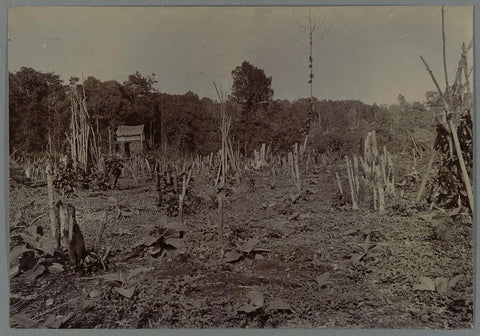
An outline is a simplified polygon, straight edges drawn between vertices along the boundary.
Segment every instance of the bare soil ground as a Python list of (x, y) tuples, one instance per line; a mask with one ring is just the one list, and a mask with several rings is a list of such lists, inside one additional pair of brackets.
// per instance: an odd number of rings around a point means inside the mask
[[(444, 329), (473, 328), (473, 247), (471, 218), (460, 212), (449, 225), (425, 218), (430, 213), (409, 205), (418, 184), (404, 186), (406, 197), (387, 200), (386, 215), (379, 215), (367, 207), (366, 195), (360, 210), (354, 211), (338, 202), (333, 172), (324, 170), (302, 175), (303, 192), (298, 195), (286, 170), (278, 168), (276, 177), (268, 170), (254, 173), (233, 189), (225, 204), (225, 246), (223, 254), (219, 246), (217, 230), (218, 216), (215, 190), (205, 175), (194, 174), (191, 214), (186, 215), (183, 238), (176, 238), (175, 248), (156, 254), (144, 242), (155, 227), (180, 228), (179, 219), (168, 217), (159, 210), (155, 182), (144, 179), (137, 185), (131, 179), (121, 178), (116, 191), (84, 191), (66, 200), (76, 206), (78, 219), (88, 250), (92, 247), (104, 210), (108, 211), (108, 221), (103, 237), (101, 255), (110, 250), (106, 262), (109, 270), (76, 271), (66, 266), (56, 274), (51, 267), (33, 276), (27, 271), (11, 278), (11, 326), (19, 328), (256, 328), (427, 328)], [(27, 224), (40, 215), (48, 213), (46, 187), (31, 188), (10, 181), (10, 215)], [(45, 234), (49, 233), (48, 215), (44, 215), (30, 225), (41, 226)], [(112, 202), (114, 197), (122, 206), (120, 213)], [(21, 243), (12, 239), (11, 249)], [(37, 262), (43, 257), (42, 253), (35, 253)]]

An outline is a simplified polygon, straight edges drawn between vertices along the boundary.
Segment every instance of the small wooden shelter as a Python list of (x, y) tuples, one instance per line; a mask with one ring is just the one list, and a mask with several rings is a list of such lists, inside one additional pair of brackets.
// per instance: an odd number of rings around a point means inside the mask
[(117, 152), (122, 156), (127, 157), (138, 154), (143, 154), (144, 151), (143, 146), (145, 140), (144, 129), (144, 125), (130, 126), (119, 126), (116, 131), (116, 148)]

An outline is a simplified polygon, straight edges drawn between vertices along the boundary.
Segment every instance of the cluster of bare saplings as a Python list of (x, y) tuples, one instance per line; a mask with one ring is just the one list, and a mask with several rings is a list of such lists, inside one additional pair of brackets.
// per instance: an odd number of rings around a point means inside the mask
[[(226, 100), (227, 94), (215, 86), (221, 108), (221, 150), (206, 156), (197, 154), (187, 158), (170, 160), (166, 157), (154, 159), (140, 156), (119, 162), (102, 153), (86, 107), (85, 93), (80, 94), (74, 86), (71, 91), (71, 118), (70, 131), (67, 137), (69, 145), (69, 160), (62, 160), (52, 155), (34, 162), (11, 158), (11, 166), (25, 174), (23, 182), (33, 186), (46, 185), (48, 190), (48, 200), (50, 223), (50, 234), (54, 242), (54, 248), (67, 251), (72, 265), (80, 266), (87, 263), (105, 269), (109, 251), (99, 255), (103, 231), (107, 220), (107, 215), (98, 229), (92, 251), (87, 251), (81, 230), (76, 221), (75, 209), (68, 201), (68, 193), (77, 193), (78, 188), (91, 186), (94, 179), (104, 187), (115, 188), (120, 175), (129, 176), (137, 183), (142, 178), (146, 178), (156, 185), (158, 192), (158, 204), (171, 216), (178, 216), (183, 225), (192, 182), (196, 175), (209, 172), (212, 177), (210, 181), (216, 188), (219, 245), (223, 255), (224, 221), (224, 201), (232, 191), (230, 187), (260, 170), (276, 176), (278, 169), (288, 170), (292, 179), (284, 182), (293, 184), (300, 196), (305, 189), (301, 176), (325, 163), (325, 154), (317, 155), (309, 148), (308, 133), (303, 144), (295, 143), (286, 155), (272, 153), (270, 145), (263, 144), (248, 158), (232, 145), (230, 127), (232, 118)], [(472, 95), (470, 85), (471, 69), (466, 55), (472, 46), (471, 42), (463, 45), (453, 86), (449, 84), (445, 65), (445, 90), (443, 91), (425, 59), (421, 58), (437, 89), (443, 103), (443, 114), (438, 122), (436, 140), (431, 145), (431, 153), (416, 198), (417, 203), (421, 202), (428, 190), (431, 210), (437, 203), (459, 206), (466, 205), (472, 212), (473, 198), (471, 179), (472, 155)], [(387, 203), (397, 192), (395, 178), (395, 156), (379, 143), (374, 130), (365, 137), (362, 153), (344, 157), (345, 162), (340, 164), (331, 183), (338, 188), (338, 199), (353, 210), (365, 206), (383, 215)], [(438, 170), (432, 168), (437, 160)], [(418, 146), (412, 137), (413, 145)]]

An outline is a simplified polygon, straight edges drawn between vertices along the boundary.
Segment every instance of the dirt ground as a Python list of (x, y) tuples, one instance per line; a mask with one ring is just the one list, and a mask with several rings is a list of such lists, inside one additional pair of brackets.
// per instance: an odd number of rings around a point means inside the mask
[[(416, 328), (455, 329), (473, 327), (473, 245), (471, 217), (462, 211), (450, 215), (451, 222), (437, 215), (430, 221), (428, 207), (411, 206), (419, 182), (404, 183), (404, 197), (388, 198), (386, 213), (380, 216), (370, 208), (367, 191), (356, 212), (338, 200), (334, 171), (326, 168), (302, 174), (303, 191), (298, 195), (286, 168), (277, 167), (275, 176), (270, 168), (251, 174), (227, 196), (224, 212), (225, 237), (223, 252), (218, 243), (216, 192), (205, 174), (194, 174), (190, 213), (185, 215), (185, 224), (159, 211), (156, 183), (145, 178), (139, 182), (123, 177), (119, 181), (118, 190), (98, 191), (80, 191), (78, 196), (65, 199), (75, 206), (87, 249), (91, 249), (106, 209), (108, 218), (99, 255), (109, 251), (106, 261), (107, 270), (76, 271), (57, 260), (56, 266), (22, 272), (11, 277), (11, 327), (58, 328)], [(25, 229), (37, 235), (39, 225), (48, 236), (49, 228), (46, 187), (31, 188), (11, 181), (10, 200), (11, 234)], [(152, 237), (166, 227), (172, 228), (169, 248), (156, 248)], [(53, 258), (36, 250), (33, 265)], [(22, 242), (12, 238), (10, 250), (18, 249)], [(349, 190), (345, 179), (344, 189)]]

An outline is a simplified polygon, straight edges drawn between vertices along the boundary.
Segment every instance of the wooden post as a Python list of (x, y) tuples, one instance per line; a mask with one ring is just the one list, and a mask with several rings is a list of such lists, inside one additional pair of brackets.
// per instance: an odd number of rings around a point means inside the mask
[(219, 182), (220, 178), (220, 175), (222, 167), (220, 164), (219, 166), (216, 177), (215, 182), (215, 186), (217, 186)]
[(186, 188), (187, 182), (185, 174), (183, 174), (182, 177), (182, 191), (179, 196), (179, 213), (180, 219), (182, 224), (184, 224), (184, 213), (183, 208), (184, 200), (186, 192)]
[(237, 179), (238, 180), (240, 180), (241, 176), (241, 172), (239, 167), (240, 163), (240, 158), (235, 156), (230, 140), (227, 141), (228, 145), (228, 153), (230, 158), (229, 162), (233, 165), (232, 166), (236, 173)]
[[(223, 91), (219, 91), (215, 83), (214, 84), (215, 88), (220, 101), (221, 125), (220, 125), (222, 140), (222, 146), (220, 156), (221, 161), (218, 174), (220, 178), (220, 183), (217, 187), (217, 193), (219, 212), (218, 230), (221, 255), (223, 256), (223, 224), (224, 226), (223, 217), (223, 200), (226, 195), (225, 189), (226, 187), (226, 175), (229, 167), (228, 162), (229, 135), (229, 131), (232, 117), (227, 114), (227, 106), (225, 93)], [(231, 161), (234, 160), (231, 154)], [(221, 175), (219, 174), (221, 169)]]
[(298, 143), (295, 143), (293, 151), (293, 160), (295, 172), (294, 171), (295, 175), (296, 186), (299, 192), (301, 191), (301, 186), (299, 168), (299, 163), (298, 165), (299, 158)]
[(378, 197), (379, 203), (378, 209), (380, 214), (384, 214), (385, 210), (385, 195), (383, 186), (379, 185), (381, 186), (378, 186), (378, 193), (379, 199)]
[[(49, 212), (51, 233), (52, 237), (57, 238), (57, 234), (56, 230), (57, 226), (56, 221), (56, 217), (54, 205), (54, 197), (53, 180), (53, 176), (52, 165), (50, 160), (47, 160), (46, 168), (47, 182), (47, 192)], [(60, 247), (58, 243), (57, 241), (57, 247)]]
[(153, 179), (153, 171), (151, 167), (150, 163), (149, 163), (147, 158), (145, 158), (145, 165), (148, 175), (150, 179)]
[(93, 251), (98, 254), (101, 245), (101, 241), (103, 234), (104, 230), (108, 220), (107, 211), (104, 211), (103, 221), (102, 221), (97, 233), (93, 248)]
[(381, 185), (382, 183), (385, 187), (387, 185), (387, 181), (386, 166), (386, 162), (385, 155), (381, 155), (379, 158), (379, 164), (381, 176)]
[(384, 154), (380, 160), (379, 156), (376, 138), (375, 131), (370, 131), (365, 139), (364, 156), (362, 163), (365, 175), (372, 185), (373, 195), (373, 206), (375, 211), (379, 211), (382, 215), (385, 210), (385, 183), (386, 179), (385, 166), (386, 165), (385, 158), (386, 150), (384, 147)]
[(188, 188), (191, 178), (193, 171), (193, 165), (192, 165), (189, 170), (188, 173), (186, 183), (186, 188)]
[(372, 142), (372, 133), (370, 132), (369, 131), (365, 139), (364, 146), (364, 157), (362, 161), (362, 167), (364, 172), (364, 176), (368, 179), (369, 179), (370, 181), (373, 170), (373, 166), (372, 161), (373, 163)]
[(335, 172), (336, 179), (337, 181), (337, 185), (339, 189), (339, 191), (343, 200), (344, 197), (343, 196), (343, 191), (341, 183), (339, 176), (337, 172)]
[(415, 149), (412, 148), (413, 162), (414, 169), (416, 170), (417, 165), (416, 156)]
[(359, 179), (359, 170), (358, 157), (354, 155), (354, 175), (355, 187), (357, 198), (357, 203), (358, 201), (358, 196), (360, 188)]
[(160, 171), (157, 171), (156, 175), (157, 177), (157, 184), (158, 200), (158, 204), (156, 205), (160, 206), (162, 203), (162, 193), (164, 182), (162, 175)]
[(385, 184), (386, 186), (387, 184), (387, 175), (388, 157), (388, 153), (385, 145), (384, 147), (383, 145), (382, 167), (382, 173), (384, 178)]
[(178, 192), (177, 173), (175, 169), (173, 172), (172, 178), (173, 180), (173, 185), (174, 193), (177, 193)]
[(296, 187), (295, 172), (293, 158), (293, 154), (292, 152), (288, 152), (287, 162), (290, 167), (292, 178), (294, 184)]
[(301, 146), (301, 150), (300, 157), (302, 158), (304, 157), (304, 153), (305, 153), (308, 142), (308, 134), (309, 136), (308, 132), (305, 136), (304, 143), (302, 147)]
[(395, 186), (394, 173), (393, 162), (391, 154), (387, 152), (387, 184), (386, 188), (389, 195), (395, 195)]
[(466, 190), (470, 208), (473, 214), (473, 195), (472, 186), (470, 182), (470, 179), (467, 172), (465, 163), (461, 149), (459, 140), (456, 128), (451, 119), (448, 122), (450, 127), (453, 138), (454, 146), (455, 144), (455, 149), (460, 166), (462, 174), (463, 180)]
[(358, 210), (357, 197), (357, 193), (355, 189), (355, 180), (351, 162), (348, 156), (345, 156), (346, 165), (348, 180), (351, 192), (352, 210)]
[(224, 213), (223, 206), (223, 200), (224, 194), (223, 187), (225, 186), (220, 186), (217, 198), (218, 198), (219, 217), (218, 226), (219, 242), (221, 250), (222, 252), (223, 250), (223, 211)]
[(57, 203), (56, 208), (56, 212), (59, 225), (56, 227), (60, 226), (61, 237), (60, 241), (62, 246), (68, 248), (70, 241), (72, 233), (72, 229), (69, 225), (69, 222), (67, 216), (67, 209), (60, 199)]
[(55, 206), (55, 211), (54, 209), (55, 215), (55, 231), (54, 229), (55, 234), (54, 236), (56, 244), (56, 247), (59, 248), (62, 246), (62, 236), (63, 230), (62, 232), (63, 225), (65, 221), (65, 214), (63, 204), (61, 200), (59, 200)]
[(108, 129), (108, 133), (109, 141), (108, 139), (109, 149), (109, 156), (112, 157), (112, 134), (110, 126)]

